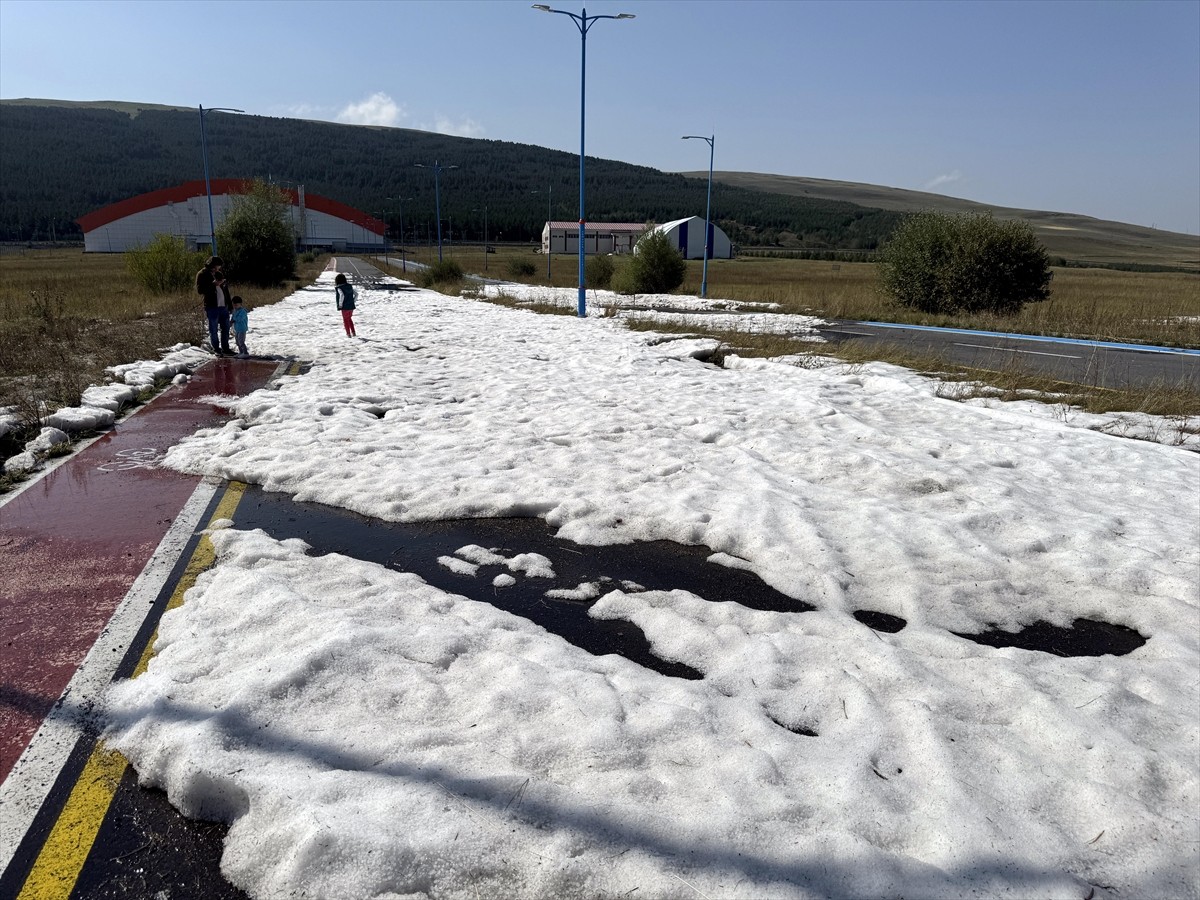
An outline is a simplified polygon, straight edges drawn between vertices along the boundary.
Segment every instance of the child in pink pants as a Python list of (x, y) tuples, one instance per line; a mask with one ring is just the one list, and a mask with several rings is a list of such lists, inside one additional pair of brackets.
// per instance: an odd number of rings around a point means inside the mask
[(356, 333), (352, 318), (355, 307), (355, 295), (353, 287), (348, 283), (345, 275), (339, 273), (335, 279), (335, 298), (337, 309), (341, 310), (344, 328), (347, 336), (354, 337)]

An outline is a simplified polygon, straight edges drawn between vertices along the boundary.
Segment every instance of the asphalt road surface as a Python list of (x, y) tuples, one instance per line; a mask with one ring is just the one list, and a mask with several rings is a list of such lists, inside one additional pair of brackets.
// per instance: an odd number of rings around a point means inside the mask
[(1017, 336), (987, 332), (863, 322), (844, 321), (832, 323), (818, 330), (830, 342), (858, 340), (868, 343), (892, 343), (912, 350), (935, 352), (955, 362), (977, 368), (1002, 371), (1018, 367), (1046, 374), (1066, 382), (1111, 388), (1142, 387), (1155, 383), (1200, 385), (1200, 351), (1119, 343), (1033, 336)]

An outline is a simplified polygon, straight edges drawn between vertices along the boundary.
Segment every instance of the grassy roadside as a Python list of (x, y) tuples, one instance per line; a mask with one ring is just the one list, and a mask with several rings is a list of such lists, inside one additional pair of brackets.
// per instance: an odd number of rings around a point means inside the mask
[(722, 343), (718, 360), (731, 353), (746, 357), (792, 357), (795, 365), (817, 367), (828, 364), (830, 358), (852, 365), (873, 361), (888, 362), (940, 380), (944, 385), (938, 395), (958, 401), (988, 396), (999, 400), (1028, 400), (1090, 413), (1137, 413), (1164, 418), (1164, 431), (1169, 433), (1167, 443), (1188, 444), (1200, 433), (1200, 384), (1185, 382), (1161, 382), (1138, 388), (1112, 389), (1096, 385), (1063, 382), (1021, 366), (1018, 359), (1005, 369), (982, 369), (961, 365), (937, 354), (916, 352), (897, 344), (851, 341), (835, 344), (816, 344), (778, 335), (700, 328), (661, 322), (625, 320), (630, 329), (710, 337)]
[[(179, 343), (208, 343), (201, 300), (191, 289), (164, 296), (154, 295), (135, 283), (126, 271), (124, 257), (117, 254), (84, 254), (79, 248), (0, 253), (0, 407), (13, 407), (26, 426), (0, 439), (0, 460), (18, 452), (43, 415), (60, 407), (77, 405), (84, 388), (109, 381), (104, 370), (110, 366), (161, 356), (161, 349)], [(298, 262), (296, 278), (271, 288), (234, 285), (250, 308), (273, 304), (316, 279), (329, 257), (319, 257), (311, 263)]]
[[(1054, 268), (1050, 300), (1028, 305), (1017, 316), (933, 316), (893, 305), (878, 290), (876, 264), (753, 257), (728, 260), (709, 260), (709, 299), (779, 304), (779, 311), (831, 318), (902, 323), (1200, 348), (1200, 275), (1184, 273), (1143, 273), (1102, 269)], [(486, 272), (482, 248), (474, 245), (444, 246), (444, 257), (457, 261), (466, 272), (533, 285), (575, 287), (578, 276), (577, 257), (569, 255), (542, 256), (525, 247), (498, 247), (496, 253), (488, 254)], [(698, 294), (702, 275), (702, 262), (691, 260), (680, 294)], [(421, 247), (406, 258), (427, 263), (436, 260), (436, 248)], [(527, 276), (512, 275), (510, 263), (533, 261), (535, 274)], [(388, 270), (398, 277), (413, 277), (402, 273), (398, 255)]]

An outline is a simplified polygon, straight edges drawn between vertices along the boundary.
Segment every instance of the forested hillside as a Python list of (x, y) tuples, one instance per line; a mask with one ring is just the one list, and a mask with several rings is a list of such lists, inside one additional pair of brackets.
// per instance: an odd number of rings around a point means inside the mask
[[(211, 177), (262, 177), (324, 195), (386, 219), (394, 231), (399, 223), (396, 197), (409, 198), (403, 204), (406, 230), (410, 233), (434, 224), (434, 174), (416, 164), (458, 166), (441, 175), (441, 217), (474, 240), (480, 235), (486, 205), (489, 233), (493, 240), (526, 241), (540, 235), (552, 187), (553, 218), (572, 220), (578, 217), (578, 156), (524, 144), (446, 136), (427, 132), (212, 112), (206, 119)], [(128, 111), (85, 105), (60, 106), (51, 101), (0, 102), (0, 241), (18, 241), (81, 238), (75, 218), (117, 200), (203, 177), (198, 112), (158, 107)], [(897, 224), (900, 214), (837, 201), (804, 198), (720, 185), (714, 190), (713, 217), (737, 244), (872, 249)], [(590, 157), (587, 164), (588, 218), (592, 221), (664, 221), (705, 213), (706, 180)]]

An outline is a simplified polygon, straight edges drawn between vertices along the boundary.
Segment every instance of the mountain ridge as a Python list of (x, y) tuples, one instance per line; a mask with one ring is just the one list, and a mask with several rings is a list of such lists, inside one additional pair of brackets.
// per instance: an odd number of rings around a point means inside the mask
[[(467, 239), (482, 228), (481, 204), (487, 204), (493, 239), (535, 240), (548, 213), (555, 219), (572, 219), (578, 186), (578, 155), (529, 144), (452, 136), (405, 128), (223, 113), (208, 120), (207, 139), (213, 176), (283, 178), (387, 219), (395, 231), (404, 218), (406, 235), (433, 221), (429, 172), (416, 167), (436, 160), (460, 164), (451, 178), (443, 174), (442, 212), (447, 224), (463, 223)], [(85, 101), (21, 98), (0, 100), (0, 240), (26, 240), (79, 233), (76, 218), (117, 200), (199, 177), (197, 108), (115, 100)], [(1027, 219), (1051, 255), (1086, 264), (1123, 264), (1200, 269), (1200, 239), (1076, 214), (1017, 209), (884, 186), (793, 176), (723, 171), (712, 174), (723, 188), (714, 195), (713, 219), (740, 245), (767, 248), (827, 250), (874, 250), (905, 214), (924, 207), (954, 212), (991, 210), (997, 217)], [(589, 218), (595, 221), (666, 221), (688, 214), (703, 214), (707, 172), (672, 173), (620, 161), (588, 157)], [(413, 204), (397, 214), (385, 208), (397, 197)]]
[[(863, 183), (807, 177), (733, 171), (713, 171), (713, 182), (749, 189), (847, 202), (904, 213), (930, 209), (950, 213), (991, 213), (1001, 219), (1021, 219), (1027, 221), (1052, 254), (1076, 260), (1103, 263), (1163, 263), (1165, 253), (1173, 266), (1200, 268), (1200, 237), (1075, 213), (1017, 208), (928, 192)], [(686, 177), (708, 177), (705, 172), (680, 172)], [(1116, 252), (1124, 258), (1112, 258), (1114, 248), (1121, 248)]]

